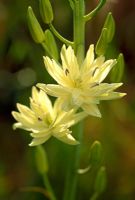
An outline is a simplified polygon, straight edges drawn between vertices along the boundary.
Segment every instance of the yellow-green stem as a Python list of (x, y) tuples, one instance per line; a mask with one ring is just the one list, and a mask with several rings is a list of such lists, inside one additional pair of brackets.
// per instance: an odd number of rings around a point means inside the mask
[(85, 7), (84, 0), (77, 0), (79, 1), (75, 1), (74, 12), (73, 19), (74, 17), (74, 48), (79, 64), (81, 64), (84, 58), (85, 41), (85, 20), (84, 22)]
[[(76, 195), (77, 185), (78, 175), (77, 171), (79, 167), (80, 163), (80, 158), (82, 142), (83, 130), (83, 122), (80, 122), (74, 127), (73, 132), (77, 134), (77, 135), (76, 139), (81, 143), (75, 147), (72, 149), (71, 149), (69, 157), (70, 157), (69, 164), (70, 162), (69, 167), (67, 177), (64, 194), (64, 200), (74, 200), (76, 199)], [(74, 0), (73, 19), (74, 17), (74, 49), (79, 65), (81, 65), (84, 59), (85, 41), (85, 23), (84, 19), (85, 11), (85, 7), (84, 0)]]
[(48, 192), (50, 200), (56, 200), (56, 198), (53, 192), (53, 190), (49, 181), (48, 177), (46, 173), (44, 173), (43, 178), (44, 184)]

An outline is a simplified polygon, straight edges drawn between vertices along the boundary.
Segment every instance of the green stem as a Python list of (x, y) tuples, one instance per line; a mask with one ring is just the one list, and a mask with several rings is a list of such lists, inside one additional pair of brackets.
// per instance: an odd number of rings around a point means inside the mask
[(70, 41), (61, 36), (57, 30), (56, 30), (52, 24), (49, 24), (50, 29), (57, 38), (64, 43), (68, 45), (73, 46), (73, 42)]
[(49, 181), (48, 177), (46, 173), (44, 173), (43, 178), (44, 184), (46, 188), (47, 189), (49, 194), (50, 200), (56, 200), (56, 198), (53, 192), (53, 190)]
[(85, 39), (85, 20), (84, 22), (85, 7), (84, 0), (77, 0), (79, 1), (75, 1), (74, 12), (74, 17), (73, 15), (74, 19), (74, 49), (77, 56), (77, 57), (79, 64), (81, 64), (84, 58)]
[(91, 200), (97, 200), (98, 196), (98, 193), (94, 193), (90, 199)]
[(46, 44), (45, 43), (44, 41), (42, 44), (41, 42), (41, 44), (43, 48), (50, 57), (52, 57), (52, 56)]
[[(77, 184), (78, 179), (78, 175), (77, 170), (79, 169), (80, 161), (80, 157), (82, 144), (83, 128), (83, 124), (84, 123), (80, 122), (74, 128), (73, 132), (77, 133), (78, 135), (76, 139), (80, 141), (80, 144), (75, 147), (69, 153), (70, 160), (69, 161), (69, 167), (67, 175), (66, 184), (64, 194), (64, 200), (75, 200), (76, 196)], [(84, 59), (85, 41), (85, 23), (84, 19), (85, 9), (84, 0), (74, 0), (73, 18), (74, 20), (74, 49), (79, 65), (81, 65)], [(74, 150), (74, 154), (73, 152)]]
[(84, 18), (85, 22), (89, 21), (92, 17), (93, 18), (104, 5), (106, 2), (106, 0), (100, 0), (98, 6), (91, 12), (84, 16)]
[(82, 122), (78, 124), (74, 127), (73, 128), (73, 132), (78, 134), (78, 136), (76, 138), (79, 142), (80, 140), (80, 144), (75, 147), (70, 149), (69, 152), (69, 159), (68, 170), (66, 182), (64, 194), (64, 196), (63, 200), (75, 200), (76, 194), (77, 185), (78, 177), (78, 173), (77, 171), (79, 167), (80, 162), (80, 158), (82, 143), (83, 124)]

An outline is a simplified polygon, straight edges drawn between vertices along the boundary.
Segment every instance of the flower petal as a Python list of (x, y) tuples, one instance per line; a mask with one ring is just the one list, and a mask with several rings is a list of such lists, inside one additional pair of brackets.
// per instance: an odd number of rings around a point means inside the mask
[(52, 60), (48, 57), (44, 57), (44, 60), (45, 66), (48, 72), (56, 81), (58, 83), (61, 85), (65, 86), (70, 85), (70, 81), (69, 79), (64, 72), (61, 67), (57, 64), (55, 60)]
[(102, 100), (112, 100), (121, 98), (126, 95), (126, 93), (112, 92), (108, 93), (106, 93), (100, 96), (99, 99)]
[(62, 86), (53, 84), (46, 84), (38, 83), (37, 86), (38, 87), (42, 90), (46, 92), (48, 92), (46, 93), (52, 96), (58, 97), (62, 97), (68, 94), (67, 93), (68, 89), (67, 91), (66, 88)]
[(108, 60), (105, 62), (104, 63), (101, 67), (97, 69), (93, 77), (93, 81), (99, 83), (100, 83), (104, 80), (112, 68), (116, 63), (116, 60), (111, 59), (113, 60)]
[(41, 138), (45, 137), (45, 138), (49, 136), (50, 135), (51, 137), (51, 130), (48, 129), (50, 128), (46, 129), (42, 130), (44, 131), (34, 132), (30, 133), (31, 136), (36, 138), (40, 138), (43, 137)]
[(32, 120), (36, 120), (36, 118), (34, 112), (26, 106), (25, 106), (21, 104), (17, 103), (17, 107), (21, 114), (22, 115), (27, 118), (31, 118)]
[(12, 114), (15, 119), (23, 125), (28, 128), (32, 128), (34, 124), (33, 120), (30, 118), (26, 118), (19, 113), (14, 111), (13, 110)]
[(90, 45), (85, 58), (83, 63), (81, 67), (82, 74), (83, 73), (87, 73), (89, 71), (92, 64), (94, 60), (94, 45), (92, 44)]
[(98, 96), (102, 95), (102, 94), (110, 92), (116, 89), (122, 85), (124, 83), (114, 83), (110, 84), (106, 83), (102, 83), (98, 85), (96, 85), (96, 86), (89, 89), (88, 95), (91, 96), (95, 97)]
[(70, 132), (68, 129), (62, 132), (54, 133), (53, 136), (57, 138), (59, 140), (63, 142), (71, 145), (76, 145), (80, 143), (76, 140), (75, 139), (70, 133)]
[(87, 114), (94, 116), (99, 117), (101, 118), (101, 114), (96, 104), (84, 104), (83, 103), (82, 108)]
[(36, 146), (42, 144), (48, 140), (51, 136), (49, 134), (47, 137), (39, 138), (34, 138), (29, 145), (30, 146)]
[(64, 44), (61, 51), (61, 54), (62, 66), (64, 70), (66, 75), (69, 76), (73, 81), (74, 79), (74, 78), (79, 76), (80, 75), (79, 68), (79, 67), (76, 56), (75, 57), (74, 51), (70, 45), (66, 50), (66, 46)]

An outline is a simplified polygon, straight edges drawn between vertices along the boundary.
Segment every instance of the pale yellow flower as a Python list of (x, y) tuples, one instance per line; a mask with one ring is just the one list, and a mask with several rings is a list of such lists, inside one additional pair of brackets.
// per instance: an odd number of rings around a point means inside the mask
[(112, 83), (110, 84), (101, 82), (105, 79), (109, 72), (116, 63), (116, 59), (112, 59), (105, 61), (104, 55), (94, 59), (94, 45), (90, 45), (84, 61), (80, 67), (77, 60), (77, 59), (71, 46), (66, 49), (65, 45), (63, 45), (61, 52), (62, 65), (59, 64), (54, 60), (46, 56), (44, 59), (45, 66), (49, 74), (55, 79), (58, 84), (37, 84), (38, 87), (48, 93), (49, 95), (57, 97), (63, 97), (63, 108), (68, 109), (72, 107), (80, 107), (87, 113), (94, 116), (101, 117), (100, 111), (97, 106), (101, 100), (108, 100), (115, 99), (123, 97), (125, 93), (114, 92), (114, 90), (121, 86), (123, 83)]
[(30, 108), (20, 104), (17, 104), (18, 112), (13, 111), (12, 114), (14, 117), (18, 122), (14, 124), (13, 128), (19, 128), (24, 129), (31, 132), (30, 134), (33, 138), (32, 142), (28, 145), (33, 146), (38, 145), (43, 143), (47, 141), (51, 136), (53, 136), (62, 141), (68, 144), (75, 145), (79, 143), (75, 139), (71, 134), (73, 132), (69, 130), (70, 127), (75, 124), (79, 121), (86, 117), (86, 113), (83, 112), (75, 113), (77, 111), (74, 109), (69, 110), (69, 112), (62, 111), (61, 106), (61, 99), (59, 98), (56, 100), (53, 108), (51, 102), (45, 92), (41, 90), (39, 92), (34, 86), (32, 89), (32, 98), (30, 98)]

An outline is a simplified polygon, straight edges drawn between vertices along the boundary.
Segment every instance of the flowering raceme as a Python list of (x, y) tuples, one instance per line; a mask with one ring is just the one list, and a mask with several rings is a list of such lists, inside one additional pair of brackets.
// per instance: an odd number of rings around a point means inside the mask
[(75, 145), (79, 142), (75, 140), (71, 134), (73, 132), (69, 130), (69, 126), (70, 127), (87, 116), (86, 113), (82, 112), (76, 113), (77, 109), (72, 109), (67, 112), (63, 111), (61, 108), (61, 103), (62, 99), (58, 98), (55, 102), (53, 108), (50, 100), (44, 91), (40, 90), (38, 91), (35, 86), (32, 89), (32, 98), (30, 98), (30, 108), (20, 104), (17, 104), (18, 112), (13, 111), (12, 114), (14, 117), (18, 122), (13, 125), (14, 129), (19, 128), (24, 129), (31, 132), (30, 135), (34, 138), (30, 144), (28, 145), (33, 146), (38, 145), (43, 143), (47, 141), (51, 136), (53, 136), (62, 141), (68, 144)]
[(119, 98), (124, 97), (125, 93), (114, 92), (114, 90), (121, 86), (123, 83), (101, 83), (106, 77), (112, 68), (116, 63), (116, 59), (112, 59), (105, 61), (105, 56), (100, 56), (95, 59), (94, 56), (94, 45), (90, 45), (86, 57), (81, 65), (79, 65), (76, 57), (74, 51), (70, 45), (67, 49), (64, 44), (61, 51), (62, 66), (54, 60), (46, 56), (44, 59), (45, 66), (49, 74), (55, 79), (58, 84), (43, 84), (41, 83), (37, 84), (38, 87), (52, 96), (56, 97), (60, 97), (63, 99), (62, 106), (63, 109), (66, 110), (77, 107), (81, 107), (87, 114), (92, 115), (97, 117), (101, 117), (100, 111), (97, 106), (101, 100), (110, 100)]

